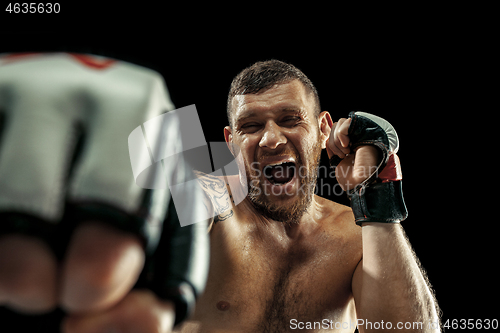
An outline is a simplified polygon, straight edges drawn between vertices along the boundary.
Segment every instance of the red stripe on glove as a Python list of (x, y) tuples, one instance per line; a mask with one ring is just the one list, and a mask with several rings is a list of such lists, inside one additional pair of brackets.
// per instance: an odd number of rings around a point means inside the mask
[(382, 182), (384, 182), (397, 181), (402, 179), (402, 174), (399, 157), (395, 154), (390, 155), (390, 156), (386, 165), (380, 173), (379, 172), (378, 178), (382, 180)]

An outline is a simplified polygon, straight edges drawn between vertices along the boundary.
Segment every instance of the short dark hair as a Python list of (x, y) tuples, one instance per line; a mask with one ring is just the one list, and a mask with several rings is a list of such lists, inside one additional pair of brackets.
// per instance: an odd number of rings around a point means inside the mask
[(277, 60), (273, 59), (271, 60), (257, 62), (241, 71), (232, 81), (227, 101), (227, 116), (230, 127), (232, 125), (232, 100), (236, 95), (253, 94), (266, 91), (277, 84), (285, 84), (297, 79), (302, 83), (308, 92), (313, 94), (315, 101), (315, 113), (318, 117), (321, 109), (318, 94), (315, 87), (306, 75), (293, 65)]

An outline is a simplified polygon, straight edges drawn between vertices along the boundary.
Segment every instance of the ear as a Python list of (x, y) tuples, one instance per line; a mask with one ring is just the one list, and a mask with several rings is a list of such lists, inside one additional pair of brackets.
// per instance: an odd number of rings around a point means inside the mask
[(224, 134), (225, 140), (229, 149), (233, 155), (234, 157), (234, 152), (232, 148), (233, 148), (231, 142), (232, 144), (232, 138), (233, 140), (232, 134), (232, 130), (230, 126), (226, 126), (224, 129)]
[(324, 111), (320, 113), (318, 120), (319, 129), (321, 138), (321, 148), (324, 149), (326, 148), (326, 144), (330, 136), (331, 130), (333, 126), (333, 122), (331, 117), (328, 111)]

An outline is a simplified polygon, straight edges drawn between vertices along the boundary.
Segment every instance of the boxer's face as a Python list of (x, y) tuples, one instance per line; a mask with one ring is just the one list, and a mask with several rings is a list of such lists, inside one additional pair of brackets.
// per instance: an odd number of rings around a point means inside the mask
[(261, 93), (255, 94), (238, 95), (233, 98), (232, 111), (233, 126), (225, 128), (226, 141), (235, 143), (239, 147), (244, 165), (250, 200), (263, 214), (275, 220), (287, 222), (297, 222), (310, 204), (314, 190), (321, 151), (329, 135), (321, 124), (324, 113), (319, 118), (314, 114), (315, 105), (313, 96), (308, 93), (300, 81), (295, 80), (288, 83), (277, 85)]

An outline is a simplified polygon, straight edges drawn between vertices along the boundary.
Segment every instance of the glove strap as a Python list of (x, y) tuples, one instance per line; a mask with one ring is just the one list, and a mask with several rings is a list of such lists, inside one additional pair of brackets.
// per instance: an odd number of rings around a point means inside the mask
[(348, 195), (350, 199), (353, 212), (355, 217), (355, 223), (361, 227), (363, 222), (399, 223), (404, 220), (408, 214), (404, 201), (402, 191), (402, 180), (398, 181), (384, 182), (379, 182), (373, 183), (368, 186), (364, 185), (360, 185), (350, 191)]

